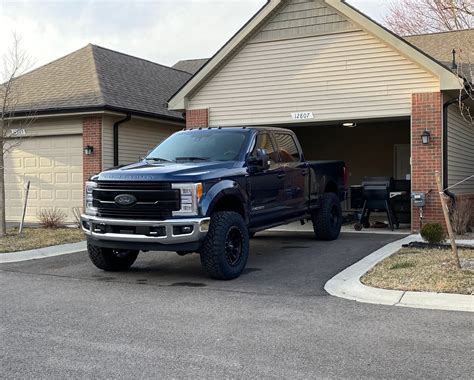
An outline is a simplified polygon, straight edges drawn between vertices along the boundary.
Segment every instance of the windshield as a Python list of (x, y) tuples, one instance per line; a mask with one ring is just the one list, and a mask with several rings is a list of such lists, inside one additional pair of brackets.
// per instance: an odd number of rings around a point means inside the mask
[(233, 161), (237, 160), (241, 152), (247, 133), (243, 132), (233, 132), (222, 130), (211, 130), (207, 131), (186, 132), (174, 134), (164, 141), (148, 154), (146, 160), (167, 161)]

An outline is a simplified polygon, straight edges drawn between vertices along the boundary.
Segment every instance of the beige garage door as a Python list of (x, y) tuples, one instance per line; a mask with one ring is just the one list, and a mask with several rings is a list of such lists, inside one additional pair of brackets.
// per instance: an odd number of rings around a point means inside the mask
[(74, 220), (72, 208), (82, 206), (82, 135), (69, 135), (65, 136), (34, 137), (22, 139), (21, 144), (13, 149), (7, 156), (6, 161), (6, 213), (7, 221), (17, 221), (21, 220), (22, 206), (25, 192), (24, 185), (27, 181), (31, 181), (26, 218), (27, 222), (38, 222), (37, 216), (40, 208), (59, 209), (66, 213), (70, 222)]

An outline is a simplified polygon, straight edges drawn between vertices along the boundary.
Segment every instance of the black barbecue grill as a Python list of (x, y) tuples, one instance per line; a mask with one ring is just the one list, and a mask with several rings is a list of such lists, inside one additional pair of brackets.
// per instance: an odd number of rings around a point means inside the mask
[(399, 222), (391, 201), (391, 192), (395, 187), (394, 179), (390, 177), (365, 177), (362, 184), (362, 192), (363, 206), (360, 218), (360, 223), (366, 228), (370, 227), (370, 214), (373, 212), (377, 212), (386, 211), (389, 225), (393, 232), (394, 226), (399, 227)]

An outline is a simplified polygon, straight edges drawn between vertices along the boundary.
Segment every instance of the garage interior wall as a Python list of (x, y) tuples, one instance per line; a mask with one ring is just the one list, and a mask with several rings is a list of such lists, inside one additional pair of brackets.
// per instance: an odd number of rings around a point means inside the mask
[[(474, 125), (472, 121), (468, 119), (470, 116), (463, 117), (460, 111), (459, 105), (456, 104), (449, 107), (448, 114), (448, 182), (450, 186), (474, 174)], [(474, 178), (455, 187), (452, 191), (456, 194), (474, 194)]]
[[(130, 121), (119, 125), (119, 165), (129, 164), (137, 161), (162, 141), (173, 133), (183, 128), (158, 121), (153, 121), (142, 119), (132, 117)], [(102, 142), (103, 146), (103, 169), (113, 167), (113, 123), (118, 120), (123, 119), (123, 116), (119, 117), (108, 117), (104, 117)]]
[[(345, 160), (349, 170), (349, 185), (360, 185), (365, 176), (395, 176), (395, 157), (394, 150), (396, 145), (410, 145), (410, 123), (408, 119), (404, 121), (379, 122), (359, 124), (354, 128), (345, 128), (340, 125), (331, 125), (323, 126), (317, 125), (292, 128), (299, 138), (307, 160)], [(409, 163), (409, 149), (406, 158)]]
[(25, 194), (25, 185), (27, 181), (31, 181), (25, 221), (32, 223), (38, 223), (37, 216), (41, 209), (59, 209), (67, 215), (67, 222), (74, 221), (73, 208), (82, 206), (82, 120), (78, 118), (63, 118), (39, 119), (26, 128), (26, 136), (19, 140), (9, 140), (15, 145), (6, 157), (5, 179), (6, 189), (6, 217), (9, 222), (20, 222)]

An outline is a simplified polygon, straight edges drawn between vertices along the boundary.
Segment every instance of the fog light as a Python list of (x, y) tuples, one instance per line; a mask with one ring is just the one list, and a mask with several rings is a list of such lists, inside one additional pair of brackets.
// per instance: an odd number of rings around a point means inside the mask
[(193, 226), (187, 225), (183, 225), (185, 226), (174, 226), (173, 229), (173, 233), (174, 235), (178, 235), (189, 234), (193, 232)]
[(90, 230), (90, 222), (86, 221), (84, 221), (83, 220), (82, 225), (85, 230)]

